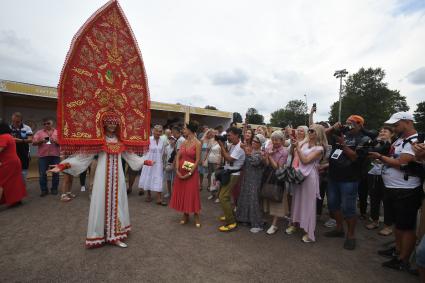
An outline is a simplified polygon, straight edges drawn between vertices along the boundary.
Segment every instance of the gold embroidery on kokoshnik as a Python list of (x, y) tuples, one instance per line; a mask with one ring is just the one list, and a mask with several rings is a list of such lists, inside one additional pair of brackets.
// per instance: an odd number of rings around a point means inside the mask
[(92, 77), (92, 73), (89, 72), (83, 69), (77, 68), (73, 68), (72, 70), (81, 75), (86, 75), (84, 76)]

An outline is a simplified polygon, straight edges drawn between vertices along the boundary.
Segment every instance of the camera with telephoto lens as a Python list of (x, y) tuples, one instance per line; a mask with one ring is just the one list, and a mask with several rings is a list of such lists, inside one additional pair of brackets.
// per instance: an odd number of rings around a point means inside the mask
[(390, 151), (391, 147), (391, 143), (390, 141), (386, 141), (374, 139), (373, 140), (369, 140), (359, 146), (358, 148), (365, 151), (367, 153), (374, 152), (378, 153), (382, 155), (388, 155)]
[(227, 134), (223, 135), (215, 135), (214, 138), (216, 141), (221, 141), (223, 143), (227, 142)]

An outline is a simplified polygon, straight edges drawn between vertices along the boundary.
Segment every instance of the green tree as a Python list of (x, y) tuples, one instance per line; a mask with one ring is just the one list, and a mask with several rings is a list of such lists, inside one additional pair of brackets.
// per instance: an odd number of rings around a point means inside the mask
[(279, 127), (284, 127), (288, 125), (292, 125), (293, 127), (297, 127), (301, 125), (305, 125), (308, 123), (308, 119), (307, 108), (306, 103), (301, 100), (290, 100), (285, 107), (286, 108), (279, 109), (271, 113), (271, 117), (270, 122), (272, 126)]
[(424, 101), (417, 104), (417, 108), (415, 112), (414, 111), (415, 127), (418, 132), (425, 133), (425, 101)]
[[(341, 118), (343, 121), (352, 114), (360, 115), (365, 119), (366, 127), (373, 129), (377, 129), (394, 113), (400, 111), (408, 111), (409, 109), (405, 97), (401, 95), (398, 90), (390, 90), (387, 83), (383, 81), (385, 77), (385, 71), (380, 68), (375, 69), (371, 68), (366, 69), (362, 68), (356, 73), (350, 75), (346, 81), (342, 98), (342, 105)], [(331, 107), (329, 121), (334, 124), (338, 119), (339, 102), (337, 100)]]
[(233, 122), (242, 123), (243, 121), (241, 114), (237, 112), (234, 112), (233, 115)]
[(264, 124), (264, 116), (258, 113), (258, 111), (254, 108), (249, 108), (246, 114), (247, 123), (252, 124)]

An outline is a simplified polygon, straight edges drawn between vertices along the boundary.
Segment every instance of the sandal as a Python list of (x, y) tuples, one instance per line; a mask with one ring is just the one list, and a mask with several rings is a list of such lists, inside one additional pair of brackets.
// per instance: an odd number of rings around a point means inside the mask
[(72, 198), (67, 195), (69, 194), (62, 194), (60, 198), (60, 201), (64, 202), (68, 202), (72, 200)]
[(67, 192), (66, 194), (71, 198), (76, 198), (76, 195), (71, 192)]
[(392, 232), (392, 228), (387, 226), (388, 227), (383, 228), (382, 230), (377, 233), (382, 236), (387, 236), (391, 235), (393, 231)]
[(372, 222), (368, 224), (365, 226), (368, 230), (371, 230), (379, 228), (379, 221), (378, 223), (376, 222)]

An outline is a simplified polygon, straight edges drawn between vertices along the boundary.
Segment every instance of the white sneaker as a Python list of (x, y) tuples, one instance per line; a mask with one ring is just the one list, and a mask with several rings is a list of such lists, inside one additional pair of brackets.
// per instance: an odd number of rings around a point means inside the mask
[(85, 186), (81, 186), (81, 190), (82, 192), (86, 191), (86, 187)]
[(217, 198), (215, 201), (215, 203), (219, 203), (221, 201)]
[(336, 227), (336, 220), (331, 218), (325, 223), (324, 222), (324, 226), (328, 228), (331, 228)]
[(269, 235), (272, 235), (276, 233), (278, 231), (278, 227), (273, 225), (269, 226), (271, 227), (265, 232)]
[(257, 233), (263, 231), (263, 229), (258, 227), (254, 227), (250, 229), (250, 232), (255, 233)]
[(211, 194), (209, 197), (208, 195), (208, 200), (210, 200), (214, 198), (213, 194), (212, 196)]

